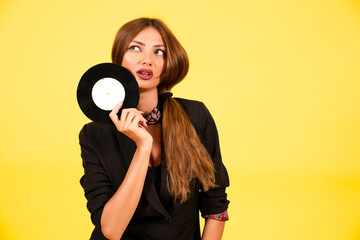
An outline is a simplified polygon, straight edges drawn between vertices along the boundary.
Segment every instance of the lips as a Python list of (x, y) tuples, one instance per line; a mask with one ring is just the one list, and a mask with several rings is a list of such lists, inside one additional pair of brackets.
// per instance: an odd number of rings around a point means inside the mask
[(152, 78), (153, 74), (152, 70), (148, 69), (141, 69), (136, 72), (139, 77), (144, 80), (148, 80)]

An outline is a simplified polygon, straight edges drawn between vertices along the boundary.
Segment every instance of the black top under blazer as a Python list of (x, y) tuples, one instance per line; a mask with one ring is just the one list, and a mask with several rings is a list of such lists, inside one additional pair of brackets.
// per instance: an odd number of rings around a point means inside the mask
[[(176, 98), (179, 103), (183, 106), (196, 130), (199, 137), (212, 158), (216, 169), (215, 173), (217, 188), (204, 192), (197, 180), (192, 180), (190, 184), (191, 195), (183, 204), (178, 201), (174, 203), (166, 187), (167, 183), (166, 177), (167, 173), (166, 160), (162, 153), (160, 196), (156, 191), (150, 171), (148, 171), (139, 203), (133, 216), (121, 239), (131, 240), (136, 239), (167, 240), (178, 239), (191, 240), (200, 239), (199, 210), (203, 214), (211, 214), (220, 213), (227, 210), (229, 203), (225, 189), (229, 184), (228, 172), (222, 162), (217, 131), (214, 121), (204, 104), (200, 102)], [(91, 214), (91, 220), (95, 226), (90, 239), (95, 240), (107, 239), (101, 232), (100, 220), (104, 206), (117, 190), (124, 178), (136, 149), (136, 144), (129, 138), (117, 130), (115, 126), (91, 122), (85, 125), (80, 132), (79, 137), (81, 148), (81, 156), (83, 160), (84, 174), (79, 181), (84, 190), (87, 201), (87, 207)]]

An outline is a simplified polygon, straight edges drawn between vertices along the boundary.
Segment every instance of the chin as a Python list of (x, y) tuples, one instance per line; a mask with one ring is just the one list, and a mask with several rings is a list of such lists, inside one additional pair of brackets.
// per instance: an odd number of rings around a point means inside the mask
[(150, 86), (152, 87), (148, 86), (143, 86), (139, 85), (140, 93), (143, 92), (157, 91), (155, 92), (159, 91), (157, 90), (157, 86)]
[(156, 90), (157, 92), (157, 87), (159, 84), (159, 82), (155, 84), (154, 82), (147, 82), (143, 80), (142, 81), (138, 81), (138, 83), (140, 91), (145, 91)]

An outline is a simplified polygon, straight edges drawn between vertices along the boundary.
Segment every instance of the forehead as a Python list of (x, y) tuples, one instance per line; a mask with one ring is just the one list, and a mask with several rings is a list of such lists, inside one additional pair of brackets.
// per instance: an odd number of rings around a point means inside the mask
[(148, 27), (137, 34), (133, 40), (134, 41), (136, 41), (144, 43), (146, 45), (152, 45), (150, 46), (157, 45), (164, 45), (162, 38), (160, 34), (156, 29), (152, 27)]

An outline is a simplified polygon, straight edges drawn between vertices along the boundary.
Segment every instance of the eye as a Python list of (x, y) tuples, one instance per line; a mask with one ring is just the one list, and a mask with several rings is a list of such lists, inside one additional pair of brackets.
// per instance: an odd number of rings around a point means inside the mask
[(140, 47), (136, 46), (130, 46), (129, 49), (135, 51), (141, 51)]
[(157, 55), (164, 56), (165, 55), (165, 51), (160, 49), (156, 49), (158, 50), (155, 50), (154, 54)]

